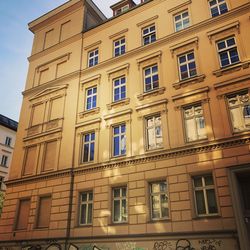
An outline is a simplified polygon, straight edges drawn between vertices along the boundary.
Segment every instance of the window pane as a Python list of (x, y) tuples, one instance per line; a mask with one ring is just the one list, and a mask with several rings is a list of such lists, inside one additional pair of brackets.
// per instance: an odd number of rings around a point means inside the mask
[(195, 193), (196, 197), (197, 213), (200, 214), (206, 214), (205, 202), (204, 198), (203, 191), (196, 191)]
[(212, 190), (207, 190), (207, 194), (208, 208), (209, 213), (216, 213), (218, 212), (217, 207), (216, 198), (214, 189), (210, 189)]
[(114, 203), (114, 220), (115, 222), (120, 221), (120, 201), (119, 200), (115, 200)]
[(92, 207), (93, 205), (92, 204), (88, 204), (88, 219), (87, 223), (90, 224), (92, 223)]
[(162, 217), (168, 217), (168, 200), (166, 195), (161, 195), (161, 205)]
[(202, 177), (195, 177), (194, 180), (194, 186), (197, 187), (202, 187)]
[(82, 204), (81, 207), (81, 214), (80, 223), (82, 224), (86, 224), (86, 220), (87, 206), (86, 204)]
[(153, 196), (152, 199), (152, 217), (155, 218), (160, 218), (160, 201), (158, 196)]

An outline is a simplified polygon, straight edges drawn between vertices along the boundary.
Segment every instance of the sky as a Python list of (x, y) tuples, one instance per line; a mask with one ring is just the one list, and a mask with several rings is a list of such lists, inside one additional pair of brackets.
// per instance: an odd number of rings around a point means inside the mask
[[(28, 29), (28, 23), (51, 10), (68, 1), (66, 0), (0, 0), (0, 80), (0, 114), (4, 115), (14, 120), (18, 121), (22, 102), (22, 93), (25, 85), (28, 67), (28, 61), (27, 59), (30, 55), (32, 46), (33, 34)], [(92, 0), (107, 17), (112, 17), (112, 12), (109, 7), (120, 0)], [(141, 2), (137, 0), (136, 3)]]

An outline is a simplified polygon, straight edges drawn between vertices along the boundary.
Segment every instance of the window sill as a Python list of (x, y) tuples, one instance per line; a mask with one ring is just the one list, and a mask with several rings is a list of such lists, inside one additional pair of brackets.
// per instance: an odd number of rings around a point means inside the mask
[(138, 100), (141, 100), (139, 101), (146, 99), (144, 98), (155, 96), (160, 95), (164, 93), (166, 88), (165, 87), (161, 87), (161, 88), (154, 89), (154, 90), (143, 93), (144, 94), (137, 95)]
[(197, 145), (197, 143), (200, 143), (208, 141), (208, 140), (207, 136), (206, 138), (199, 139), (190, 141), (185, 141), (185, 144), (192, 145), (193, 144)]
[(162, 146), (160, 147), (159, 147), (152, 149), (145, 149), (145, 154), (148, 154), (156, 152), (163, 150), (164, 150), (164, 147)]
[(193, 220), (197, 220), (210, 219), (217, 219), (222, 217), (218, 214), (212, 214), (214, 215), (210, 215), (198, 216), (198, 215), (194, 217), (193, 216)]
[(188, 86), (188, 85), (197, 83), (202, 82), (203, 82), (206, 76), (203, 74), (201, 75), (196, 76), (183, 80), (178, 81), (180, 82), (175, 83), (172, 85), (175, 89), (179, 89), (179, 88)]
[(90, 116), (91, 115), (98, 114), (100, 112), (100, 108), (98, 107), (99, 108), (90, 109), (92, 110), (87, 110), (83, 112), (79, 113), (80, 118), (84, 118)]
[(93, 226), (93, 224), (88, 224), (84, 225), (78, 225), (73, 228), (79, 228), (77, 229), (84, 228), (92, 228)]
[(126, 154), (123, 155), (113, 156), (110, 158), (111, 161), (122, 160), (127, 158)]
[(160, 218), (158, 219), (152, 219), (147, 222), (147, 223), (151, 224), (158, 223), (169, 222), (172, 220), (169, 218)]
[(126, 99), (121, 100), (114, 102), (113, 102), (109, 104), (107, 104), (107, 106), (108, 110), (112, 110), (110, 109), (122, 106), (127, 105), (130, 103), (130, 98), (126, 98)]
[(213, 75), (216, 75), (214, 76), (219, 77), (223, 75), (228, 74), (233, 72), (238, 71), (242, 68), (242, 69), (246, 69), (249, 68), (250, 64), (250, 61), (246, 61), (244, 62), (240, 62), (236, 64), (230, 65), (226, 67), (224, 67), (218, 70), (214, 71), (213, 70)]

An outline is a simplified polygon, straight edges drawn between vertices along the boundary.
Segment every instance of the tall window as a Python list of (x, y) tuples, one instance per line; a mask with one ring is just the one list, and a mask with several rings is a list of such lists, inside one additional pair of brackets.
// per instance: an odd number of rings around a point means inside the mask
[(248, 90), (243, 92), (230, 95), (227, 96), (228, 106), (230, 111), (232, 126), (233, 124), (233, 131), (238, 132), (250, 129), (250, 103)]
[(126, 154), (126, 125), (124, 124), (120, 124), (122, 125), (114, 126), (113, 129), (113, 156), (121, 156)]
[(226, 0), (209, 0), (210, 9), (212, 17), (215, 17), (227, 12), (228, 10), (228, 9), (227, 5)]
[(219, 55), (220, 62), (220, 66), (223, 67), (225, 67), (236, 63), (239, 62), (239, 57), (236, 43), (234, 37), (230, 37), (228, 38), (217, 42), (217, 47)]
[(22, 199), (24, 200), (20, 200), (19, 205), (17, 217), (16, 224), (16, 230), (23, 230), (27, 229), (28, 225), (29, 216), (30, 208), (30, 199)]
[(143, 45), (146, 45), (151, 43), (155, 41), (156, 41), (156, 34), (155, 25), (152, 25), (147, 27), (143, 29), (142, 30), (142, 35)]
[(169, 209), (168, 200), (167, 189), (167, 185), (166, 181), (162, 181), (160, 182), (155, 182), (150, 184), (150, 192), (151, 212), (151, 218), (154, 219), (159, 219), (168, 218), (169, 216)]
[(207, 138), (206, 130), (205, 125), (205, 119), (204, 119), (202, 106), (199, 104), (197, 105), (191, 106), (184, 108), (184, 118), (186, 134), (186, 139), (188, 142)]
[(91, 51), (88, 53), (88, 67), (91, 67), (98, 64), (99, 58), (99, 51), (100, 50), (96, 49)]
[(40, 197), (39, 202), (39, 207), (37, 215), (37, 228), (47, 228), (49, 227), (50, 219), (50, 214), (52, 201), (51, 196), (48, 196), (44, 197)]
[(162, 130), (161, 117), (160, 115), (156, 115), (148, 118), (146, 118), (146, 127), (147, 145), (147, 149), (149, 150), (156, 149), (162, 147), (163, 143)]
[(0, 177), (0, 191), (1, 191), (3, 187), (2, 188), (4, 179), (3, 177)]
[(118, 188), (113, 188), (112, 193), (113, 197), (113, 222), (119, 223), (128, 221), (127, 220), (128, 215), (127, 212), (127, 187), (116, 187)]
[(95, 140), (95, 134), (93, 131), (92, 133), (88, 133), (83, 136), (83, 147), (82, 158), (82, 162), (90, 162), (94, 160), (94, 156)]
[(11, 146), (11, 144), (12, 138), (11, 138), (7, 136), (5, 140), (5, 145), (10, 146)]
[(196, 65), (195, 61), (194, 52), (192, 51), (187, 53), (186, 53), (179, 56), (178, 55), (179, 72), (181, 81), (197, 75)]
[(113, 80), (113, 100), (114, 102), (122, 100), (126, 98), (126, 80), (125, 76), (123, 76), (118, 78), (117, 78)]
[(190, 23), (189, 14), (187, 10), (184, 11), (175, 15), (174, 18), (175, 27), (175, 31), (178, 31), (186, 28), (190, 26)]
[(93, 192), (89, 191), (90, 192), (84, 192), (80, 194), (80, 198), (79, 219), (79, 224), (82, 225), (87, 225), (92, 224), (93, 204)]
[(214, 184), (212, 174), (207, 174), (209, 175), (197, 176), (193, 177), (193, 184), (195, 200), (196, 208), (197, 215), (200, 216), (213, 215), (218, 213)]
[(95, 87), (97, 86), (86, 89), (86, 110), (90, 110), (96, 108), (97, 104), (97, 87)]
[(117, 56), (119, 56), (125, 53), (126, 52), (126, 48), (125, 39), (124, 37), (122, 38), (121, 38), (115, 41), (114, 41), (113, 45), (114, 43), (114, 54), (115, 58)]
[(159, 82), (158, 69), (158, 65), (156, 64), (151, 66), (150, 66), (143, 69), (144, 79), (144, 91), (147, 92), (155, 89), (159, 87)]
[(8, 157), (9, 156), (3, 155), (2, 154), (1, 165), (7, 167)]

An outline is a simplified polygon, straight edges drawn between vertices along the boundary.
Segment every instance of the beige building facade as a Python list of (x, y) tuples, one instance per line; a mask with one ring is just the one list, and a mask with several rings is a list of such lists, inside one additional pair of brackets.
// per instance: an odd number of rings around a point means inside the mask
[(0, 224), (0, 246), (9, 249), (51, 249), (154, 250), (209, 249), (224, 250), (249, 249), (250, 229), (250, 102), (249, 98), (250, 84), (250, 35), (249, 31), (250, 17), (250, 0), (213, 0), (185, 1), (151, 0), (135, 5), (133, 1), (121, 1), (113, 6), (114, 17), (107, 19), (91, 0), (71, 0), (30, 23), (29, 28), (34, 34), (32, 53), (29, 59), (29, 69), (23, 99), (16, 144), (7, 189), (6, 199)]

